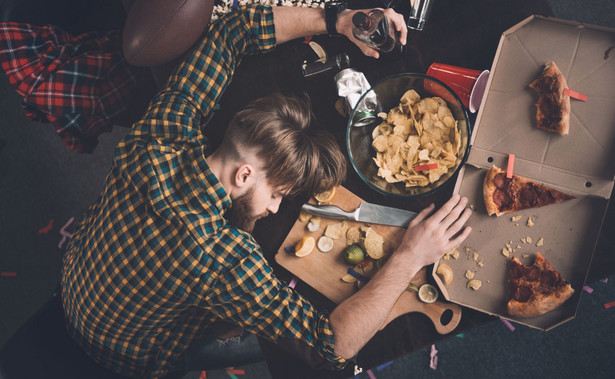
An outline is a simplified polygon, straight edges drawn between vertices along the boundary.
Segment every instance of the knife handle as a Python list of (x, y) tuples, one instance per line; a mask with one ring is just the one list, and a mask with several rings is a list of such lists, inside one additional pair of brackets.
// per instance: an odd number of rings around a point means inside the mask
[(312, 214), (324, 217), (332, 218), (337, 219), (345, 219), (357, 221), (358, 219), (358, 208), (353, 212), (347, 212), (336, 206), (330, 205), (320, 205), (318, 206), (307, 203), (302, 205), (301, 209)]

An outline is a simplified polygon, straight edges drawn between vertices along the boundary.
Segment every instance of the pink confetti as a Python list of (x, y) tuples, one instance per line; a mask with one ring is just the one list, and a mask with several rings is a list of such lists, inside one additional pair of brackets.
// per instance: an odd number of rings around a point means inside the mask
[(38, 234), (46, 234), (50, 232), (52, 230), (54, 221), (55, 220), (51, 219), (48, 224), (44, 227), (38, 230)]
[(227, 372), (230, 375), (245, 375), (245, 370), (237, 369), (228, 369)]
[(507, 178), (511, 179), (513, 175), (514, 163), (515, 159), (515, 155), (513, 154), (509, 154), (508, 157), (508, 161), (506, 175)]
[(206, 371), (201, 371), (199, 378), (200, 379), (207, 379), (207, 375)]
[(584, 286), (583, 289), (586, 292), (591, 294), (594, 290), (592, 288), (588, 286)]
[(438, 358), (437, 354), (438, 352), (435, 347), (435, 343), (431, 345), (430, 358), (430, 367), (432, 370), (436, 370), (437, 366)]
[(376, 378), (375, 374), (371, 371), (373, 370), (367, 370), (366, 372), (370, 379), (376, 379)]
[(293, 288), (295, 288), (296, 285), (298, 281), (299, 280), (295, 277), (293, 277), (293, 278), (288, 285), (288, 287)]
[(500, 319), (508, 328), (510, 331), (514, 331), (515, 329), (515, 328), (509, 321), (504, 319)]
[(58, 248), (62, 248), (62, 246), (66, 240), (67, 238), (71, 238), (72, 236), (72, 234), (67, 232), (66, 231), (65, 229), (74, 221), (74, 217), (71, 217), (65, 225), (60, 229), (60, 233), (62, 236), (62, 238), (58, 245)]
[(572, 98), (585, 102), (588, 100), (588, 96), (571, 90), (567, 88), (563, 90), (563, 94), (570, 96)]
[(16, 277), (17, 275), (17, 273), (15, 272), (0, 272), (0, 276), (3, 277)]
[(608, 278), (606, 278), (602, 280), (602, 283), (608, 283)]

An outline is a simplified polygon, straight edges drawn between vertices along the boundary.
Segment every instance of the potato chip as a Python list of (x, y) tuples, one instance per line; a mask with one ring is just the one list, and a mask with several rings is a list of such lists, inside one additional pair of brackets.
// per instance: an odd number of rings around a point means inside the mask
[(346, 237), (346, 245), (348, 246), (359, 243), (361, 238), (361, 233), (358, 227), (352, 227), (347, 230)]
[(346, 223), (345, 221), (337, 223), (331, 224), (329, 224), (326, 228), (324, 234), (324, 235), (333, 239), (338, 239), (345, 235), (344, 234), (346, 230)]
[[(461, 141), (461, 135), (457, 128), (457, 123), (443, 98), (435, 97), (421, 99), (418, 93), (413, 90), (408, 90), (402, 97), (399, 104), (387, 113), (382, 112), (378, 114), (384, 121), (372, 132), (372, 145), (376, 152), (374, 162), (377, 168), (377, 176), (373, 179), (376, 185), (401, 193), (401, 188), (397, 188), (394, 184), (400, 182), (405, 182), (405, 187), (420, 186), (425, 186), (438, 180), (456, 166), (461, 161), (458, 157)], [(419, 173), (415, 172), (413, 168), (416, 164), (438, 163), (438, 168)]]

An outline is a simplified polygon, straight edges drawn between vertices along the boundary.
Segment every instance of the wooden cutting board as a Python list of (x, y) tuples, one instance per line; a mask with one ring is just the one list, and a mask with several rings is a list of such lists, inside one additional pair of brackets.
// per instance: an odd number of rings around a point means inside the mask
[[(350, 265), (344, 261), (342, 252), (346, 245), (346, 237), (334, 240), (334, 248), (329, 253), (322, 253), (317, 247), (308, 255), (304, 257), (296, 257), (293, 252), (287, 252), (286, 247), (292, 247), (305, 236), (313, 236), (316, 241), (322, 236), (327, 225), (342, 222), (338, 220), (322, 218), (319, 230), (314, 232), (307, 231), (307, 222), (297, 220), (278, 251), (275, 258), (278, 263), (296, 276), (328, 298), (336, 303), (340, 303), (357, 291), (357, 284), (342, 282), (341, 277), (345, 275)], [(461, 308), (455, 304), (439, 301), (429, 304), (420, 301), (415, 291), (405, 290), (395, 304), (389, 316), (385, 321), (382, 328), (394, 319), (406, 313), (419, 312), (424, 314), (431, 319), (438, 333), (446, 334), (455, 329), (461, 318)], [(379, 225), (370, 225), (377, 233), (384, 237), (384, 247), (385, 253), (392, 253), (400, 242), (405, 232), (403, 228)], [(327, 204), (335, 205), (347, 211), (352, 211), (359, 206), (362, 199), (341, 186), (336, 188), (336, 194)], [(427, 282), (427, 271), (425, 267), (417, 273), (411, 282), (419, 286)], [(346, 221), (348, 227), (367, 225), (358, 222)], [(446, 317), (442, 317), (445, 312), (450, 314)]]

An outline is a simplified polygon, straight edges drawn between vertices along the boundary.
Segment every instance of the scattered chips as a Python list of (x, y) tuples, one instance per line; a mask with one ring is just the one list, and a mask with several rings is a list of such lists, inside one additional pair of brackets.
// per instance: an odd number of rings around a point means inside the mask
[(378, 168), (377, 176), (384, 179), (388, 183), (405, 183), (405, 187), (426, 186), (437, 181), (440, 177), (456, 167), (459, 163), (458, 155), (461, 144), (461, 136), (457, 127), (457, 123), (445, 101), (438, 97), (425, 98), (421, 100), (417, 92), (409, 89), (402, 97), (398, 106), (385, 113), (378, 114), (384, 121), (372, 131), (372, 146), (376, 151), (375, 163)]

